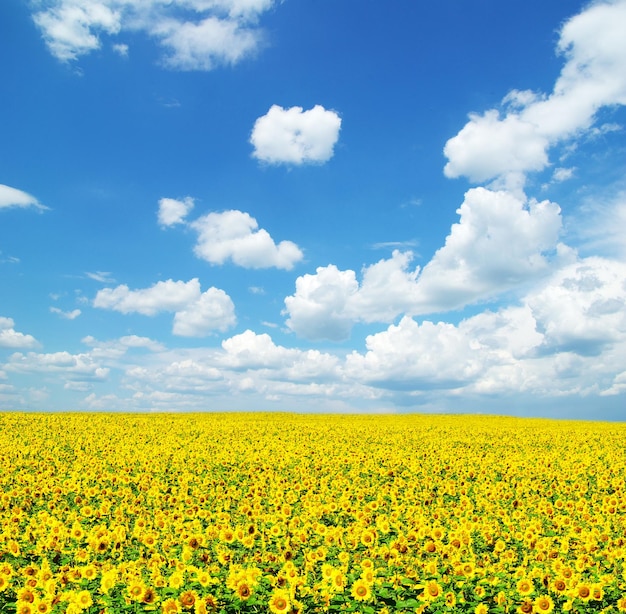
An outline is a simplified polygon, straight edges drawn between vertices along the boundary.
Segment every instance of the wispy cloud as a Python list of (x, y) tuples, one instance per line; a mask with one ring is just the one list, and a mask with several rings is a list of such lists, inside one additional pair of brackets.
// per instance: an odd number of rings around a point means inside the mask
[(40, 211), (48, 210), (48, 208), (40, 203), (35, 197), (21, 190), (0, 183), (0, 210), (11, 208), (34, 208)]
[(115, 281), (110, 272), (102, 271), (97, 271), (95, 272), (86, 272), (85, 275), (90, 279), (103, 283), (114, 283)]
[(69, 311), (64, 311), (58, 308), (54, 307), (50, 307), (50, 312), (58, 315), (62, 318), (70, 320), (73, 320), (80, 316), (82, 312), (80, 309), (76, 309)]
[(141, 32), (155, 39), (162, 50), (161, 63), (167, 67), (178, 70), (209, 70), (221, 65), (232, 65), (256, 52), (264, 38), (263, 31), (257, 26), (258, 18), (273, 5), (273, 0), (240, 1), (236, 0), (173, 0), (167, 3), (160, 0), (146, 0), (139, 2), (132, 0), (50, 0), (45, 8), (36, 12), (33, 17), (51, 53), (62, 62), (71, 61), (100, 48), (104, 37), (112, 39), (112, 49), (122, 57), (128, 56), (130, 46), (127, 40), (121, 39), (126, 33)]

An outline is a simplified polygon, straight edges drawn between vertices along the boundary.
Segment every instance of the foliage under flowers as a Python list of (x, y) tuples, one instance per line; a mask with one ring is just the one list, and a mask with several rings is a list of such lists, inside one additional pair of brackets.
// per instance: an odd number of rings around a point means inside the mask
[(626, 425), (457, 416), (316, 416), (264, 414), (154, 415), (6, 414), (0, 416), (0, 612), (25, 614), (150, 612), (179, 613), (401, 612), (533, 613), (626, 611)]

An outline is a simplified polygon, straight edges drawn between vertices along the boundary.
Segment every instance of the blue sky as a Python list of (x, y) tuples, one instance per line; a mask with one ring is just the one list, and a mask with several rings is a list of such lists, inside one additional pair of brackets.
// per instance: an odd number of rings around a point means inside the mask
[(337, 412), (480, 412), (619, 420), (626, 417), (626, 145), (626, 0), (587, 3), (575, 1), (381, 2), (370, 0), (8, 0), (0, 4), (0, 347), (0, 409), (112, 411), (259, 410)]

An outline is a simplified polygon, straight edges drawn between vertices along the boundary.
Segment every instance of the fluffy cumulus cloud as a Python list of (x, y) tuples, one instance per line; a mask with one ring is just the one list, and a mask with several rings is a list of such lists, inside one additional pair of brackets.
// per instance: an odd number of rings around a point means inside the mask
[(551, 351), (570, 352), (585, 356), (599, 355), (608, 346), (626, 340), (626, 263), (595, 257), (591, 257), (573, 263), (557, 271), (545, 285), (529, 294), (526, 300), (544, 336), (544, 346)]
[(548, 270), (551, 255), (556, 255), (561, 224), (560, 206), (548, 201), (524, 201), (505, 191), (494, 191), (476, 187), (466, 193), (464, 202), (457, 211), (460, 217), (459, 222), (453, 225), (443, 247), (439, 249), (424, 268), (418, 281), (424, 306), (419, 311), (441, 311), (460, 308), (467, 304), (504, 292), (537, 277)]
[(259, 228), (256, 220), (247, 213), (235, 210), (218, 213), (212, 212), (197, 219), (189, 225), (198, 233), (198, 240), (194, 250), (197, 256), (213, 264), (222, 264), (229, 260), (238, 265), (247, 268), (266, 268), (273, 267), (289, 270), (302, 259), (303, 254), (296, 244), (290, 241), (281, 241), (277, 245), (267, 231)]
[(307, 111), (300, 107), (283, 108), (274, 104), (265, 115), (257, 119), (251, 134), (250, 141), (254, 148), (253, 154), (258, 160), (272, 164), (286, 164), (301, 165), (307, 163), (322, 163), (328, 161), (333, 155), (341, 125), (341, 119), (337, 113), (318, 105)]
[(626, 28), (626, 0), (612, 0), (597, 3), (565, 23), (561, 31), (557, 49), (565, 59), (565, 64), (551, 94), (546, 96), (527, 92), (514, 91), (505, 96), (503, 109), (493, 109), (481, 114), (472, 114), (469, 121), (460, 132), (446, 143), (444, 151), (448, 161), (443, 172), (449, 177), (467, 176), (471, 181), (480, 182), (513, 174), (521, 174), (542, 169), (549, 163), (548, 150), (550, 146), (592, 128), (597, 112), (601, 107), (626, 104), (626, 39), (623, 35)]
[(148, 288), (136, 290), (130, 290), (128, 286), (123, 284), (113, 288), (106, 288), (98, 291), (93, 303), (95, 307), (114, 310), (126, 314), (135, 312), (148, 316), (152, 316), (162, 311), (176, 311), (183, 308), (192, 302), (198, 300), (201, 293), (199, 280), (195, 278), (187, 282), (168, 280), (158, 282)]
[(444, 390), (453, 395), (462, 390), (468, 394), (527, 394), (551, 397), (595, 394), (607, 396), (623, 393), (626, 364), (626, 266), (622, 262), (594, 257), (578, 260), (563, 266), (513, 306), (483, 312), (465, 319), (458, 324), (425, 321), (420, 323), (405, 315), (398, 324), (367, 338), (365, 353), (352, 352), (346, 359), (344, 375), (373, 387), (419, 396), (432, 389)]
[(158, 222), (162, 227), (168, 227), (183, 223), (186, 217), (194, 206), (194, 200), (190, 197), (186, 197), (181, 200), (166, 198), (159, 199)]
[(403, 313), (414, 315), (447, 311), (496, 296), (549, 272), (553, 263), (568, 257), (570, 251), (557, 243), (561, 226), (560, 208), (555, 203), (523, 200), (508, 192), (476, 188), (468, 191), (458, 212), (461, 220), (453, 225), (445, 243), (422, 270), (410, 266), (413, 256), (411, 252), (394, 251), (393, 255), (363, 269), (361, 284), (357, 280), (355, 271), (340, 271), (333, 265), (318, 268), (314, 275), (308, 274), (297, 278), (295, 294), (285, 299), (285, 312), (288, 316), (286, 325), (299, 335), (311, 339), (325, 339), (338, 340), (347, 338), (354, 322), (390, 322)]
[(173, 333), (180, 336), (195, 337), (204, 336), (215, 330), (224, 331), (236, 322), (234, 306), (229, 296), (223, 290), (211, 288), (202, 293), (199, 280), (195, 278), (187, 282), (170, 280), (158, 282), (147, 289), (131, 290), (125, 285), (120, 285), (114, 288), (106, 288), (98, 291), (93, 302), (94, 307), (118, 311), (125, 314), (138, 313), (149, 316), (153, 316), (160, 312), (175, 312), (173, 329)]
[(173, 333), (180, 336), (191, 337), (199, 337), (209, 335), (213, 330), (225, 331), (236, 323), (236, 319), (233, 302), (223, 290), (212, 287), (202, 294), (193, 302), (183, 309), (177, 311), (174, 318)]
[(334, 264), (326, 267), (318, 267), (315, 274), (306, 274), (297, 278), (295, 294), (285, 298), (285, 312), (288, 316), (286, 326), (300, 336), (313, 340), (328, 339), (333, 341), (348, 338), (355, 318), (350, 312), (349, 303), (358, 292), (359, 287), (354, 270), (340, 271)]
[(113, 50), (122, 55), (128, 55), (129, 46), (122, 38), (126, 32), (142, 32), (155, 39), (164, 48), (163, 63), (173, 69), (186, 70), (210, 70), (219, 65), (233, 64), (255, 52), (263, 40), (263, 33), (257, 23), (261, 14), (271, 8), (274, 0), (174, 0), (167, 2), (156, 0), (51, 0), (33, 16), (51, 53), (61, 61), (70, 61), (100, 48), (104, 37), (110, 38)]
[(16, 331), (14, 327), (15, 324), (12, 318), (4, 317), (0, 317), (0, 348), (7, 348), (18, 349), (31, 348), (37, 346), (38, 342), (33, 336)]
[(397, 326), (393, 325), (383, 332), (367, 337), (366, 342), (367, 351), (364, 355), (354, 352), (346, 358), (346, 370), (354, 377), (384, 388), (403, 390), (420, 390), (434, 388), (456, 388), (468, 383), (479, 373), (483, 366), (480, 353), (475, 352), (479, 345), (452, 324), (425, 322), (420, 325), (406, 315)]
[(0, 210), (11, 208), (26, 208), (30, 207), (40, 210), (44, 210), (48, 208), (43, 205), (33, 196), (21, 190), (0, 183)]

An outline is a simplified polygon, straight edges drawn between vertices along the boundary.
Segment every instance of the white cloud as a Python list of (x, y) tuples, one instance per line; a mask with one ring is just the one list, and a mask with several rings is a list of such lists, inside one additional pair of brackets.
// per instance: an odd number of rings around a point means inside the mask
[(210, 288), (195, 301), (182, 310), (177, 311), (174, 318), (173, 333), (180, 336), (193, 337), (201, 337), (207, 335), (214, 330), (224, 331), (236, 323), (234, 305), (231, 299), (222, 289)]
[(571, 179), (574, 175), (576, 168), (567, 168), (559, 167), (554, 169), (553, 175), (552, 177), (552, 181), (557, 182), (562, 182)]
[(71, 311), (64, 311), (58, 308), (54, 307), (50, 307), (50, 312), (54, 313), (65, 319), (73, 320), (80, 316), (82, 312), (80, 309), (75, 309)]
[(20, 353), (13, 354), (5, 366), (7, 371), (21, 373), (40, 373), (54, 375), (60, 375), (72, 381), (102, 381), (106, 379), (111, 369), (100, 366), (89, 354), (71, 354), (66, 351), (52, 353), (40, 353), (30, 352), (26, 354)]
[(297, 278), (295, 294), (285, 298), (285, 313), (289, 316), (286, 322), (287, 327), (303, 338), (315, 340), (325, 339), (340, 340), (348, 338), (355, 318), (350, 312), (348, 305), (352, 297), (358, 293), (359, 287), (354, 270), (340, 271), (334, 264), (326, 267), (318, 267), (314, 275), (306, 274)]
[[(164, 360), (158, 365), (151, 364), (137, 365), (127, 369), (125, 375), (126, 386), (142, 395), (158, 391), (170, 393), (204, 393), (226, 397), (244, 393), (248, 395), (259, 394), (265, 399), (278, 398), (283, 395), (295, 396), (322, 395), (339, 392), (340, 360), (335, 356), (315, 350), (305, 351), (276, 345), (269, 335), (247, 331), (224, 340), (220, 349), (201, 348), (194, 350), (181, 350), (163, 353), (160, 357)], [(348, 384), (351, 390), (355, 384)]]
[(113, 50), (117, 53), (122, 57), (127, 57), (129, 52), (129, 48), (127, 44), (113, 44), (112, 46)]
[(198, 279), (194, 278), (188, 282), (168, 280), (159, 282), (148, 288), (131, 291), (126, 285), (120, 285), (115, 288), (106, 288), (98, 291), (93, 303), (94, 307), (118, 311), (125, 314), (138, 313), (149, 316), (153, 316), (160, 312), (175, 312), (173, 328), (173, 333), (180, 336), (197, 337), (204, 336), (213, 330), (223, 330), (235, 324), (236, 320), (232, 300), (223, 290), (210, 288), (202, 294)]
[(198, 300), (201, 293), (199, 280), (195, 278), (187, 282), (170, 280), (158, 282), (146, 289), (130, 290), (127, 285), (120, 285), (115, 288), (106, 288), (98, 291), (93, 303), (95, 307), (114, 310), (126, 314), (135, 312), (145, 315), (152, 316), (161, 311), (176, 311), (182, 309), (190, 303)]
[(167, 227), (183, 223), (186, 217), (194, 206), (194, 199), (186, 196), (183, 200), (179, 200), (168, 198), (159, 199), (158, 221), (161, 226)]
[(0, 317), (0, 347), (19, 349), (31, 348), (37, 346), (38, 342), (33, 336), (19, 332), (14, 329), (14, 322), (12, 318), (4, 317)]
[(545, 337), (544, 345), (552, 351), (570, 351), (582, 355), (598, 355), (605, 346), (626, 339), (626, 264), (597, 257), (592, 257), (571, 264), (558, 270), (544, 286), (533, 291), (525, 298)]
[(601, 107), (626, 103), (626, 38), (623, 34), (626, 29), (626, 0), (614, 0), (605, 2), (597, 2), (565, 23), (562, 29), (557, 49), (567, 60), (550, 96), (539, 96), (530, 92), (511, 91), (505, 98), (504, 116), (493, 108), (482, 115), (470, 114), (470, 120), (460, 132), (446, 143), (444, 153), (448, 159), (444, 171), (447, 177), (467, 176), (471, 181), (480, 182), (514, 173), (520, 174), (543, 169), (549, 163), (547, 150), (550, 146), (592, 128), (596, 113)]
[(292, 361), (299, 351), (295, 349), (289, 349), (275, 345), (268, 333), (257, 334), (250, 330), (246, 331), (223, 341), (221, 345), (225, 353), (223, 360), (228, 367), (239, 369), (279, 368)]
[(573, 232), (578, 240), (582, 243), (581, 248), (602, 255), (607, 255), (626, 258), (626, 234), (624, 230), (626, 226), (626, 190), (621, 190), (614, 194), (602, 197), (596, 196), (584, 204), (579, 215), (574, 219)]
[(23, 191), (0, 183), (0, 210), (13, 207), (22, 208), (32, 207), (41, 210), (48, 209), (43, 205), (33, 196)]
[(445, 243), (422, 270), (409, 268), (413, 253), (394, 251), (391, 259), (384, 259), (363, 269), (361, 285), (357, 281), (355, 271), (340, 271), (333, 265), (318, 268), (315, 275), (306, 274), (296, 279), (296, 293), (285, 300), (288, 327), (304, 338), (338, 340), (347, 338), (354, 322), (390, 322), (401, 314), (414, 315), (446, 311), (491, 298), (536, 279), (549, 272), (553, 259), (560, 260), (569, 257), (569, 250), (557, 243), (561, 226), (560, 207), (550, 202), (524, 201), (506, 192), (476, 188), (468, 191), (458, 212), (460, 221), (453, 225)]
[(560, 206), (548, 201), (538, 202), (534, 200), (526, 202), (504, 191), (493, 191), (482, 188), (474, 188), (466, 193), (464, 202), (458, 210), (460, 221), (452, 226), (444, 246), (437, 251), (431, 260), (424, 268), (418, 282), (420, 287), (423, 304), (416, 313), (456, 309), (480, 299), (489, 298), (530, 280), (547, 271), (549, 264), (548, 255), (556, 249), (561, 226)]
[[(142, 32), (158, 40), (165, 51), (163, 63), (171, 68), (183, 70), (210, 70), (219, 65), (235, 63), (255, 52), (263, 41), (263, 32), (256, 25), (259, 16), (273, 6), (273, 0), (175, 0), (169, 2), (159, 0), (51, 0), (47, 7), (34, 14), (34, 21), (41, 31), (51, 53), (61, 61), (74, 60), (101, 47), (101, 36), (114, 36), (123, 32)], [(123, 56), (128, 55), (129, 47), (126, 43), (112, 42), (112, 50)]]
[(366, 353), (353, 352), (346, 357), (344, 376), (373, 387), (409, 394), (414, 399), (435, 388), (448, 395), (531, 395), (553, 397), (589, 394), (611, 396), (623, 393), (626, 367), (626, 263), (594, 257), (566, 264), (529, 293), (516, 305), (493, 311), (485, 311), (461, 321), (458, 325), (425, 321), (420, 324), (408, 316), (403, 317), (398, 325), (391, 325), (384, 331), (366, 338)]
[(104, 0), (100, 2), (91, 0), (59, 0), (45, 10), (34, 14), (34, 21), (42, 31), (47, 45), (54, 56), (63, 61), (72, 60), (79, 56), (99, 48), (100, 44), (97, 33), (102, 32), (110, 34), (115, 34), (121, 30), (122, 16), (121, 11), (112, 9), (116, 3)]
[(327, 161), (332, 157), (334, 148), (338, 138), (342, 120), (336, 112), (327, 110), (319, 104), (306, 112), (300, 107), (283, 108), (274, 104), (266, 114), (256, 120), (251, 136), (250, 141), (254, 148), (253, 156), (262, 161), (272, 164), (287, 164), (322, 163)]
[(258, 222), (247, 213), (235, 210), (218, 213), (210, 213), (199, 218), (189, 225), (198, 232), (198, 241), (193, 251), (197, 256), (213, 264), (222, 264), (228, 260), (244, 268), (266, 268), (273, 267), (289, 270), (302, 259), (303, 254), (296, 244), (290, 241), (282, 241), (277, 245), (266, 230), (258, 228)]
[(477, 351), (478, 345), (454, 325), (440, 322), (436, 324), (426, 321), (420, 325), (405, 315), (397, 326), (391, 325), (386, 331), (366, 337), (367, 351), (365, 355), (354, 352), (346, 357), (346, 370), (348, 374), (371, 385), (397, 390), (419, 390), (435, 388), (445, 388), (452, 389), (465, 385), (477, 376), (483, 367), (483, 357)]
[(114, 283), (115, 281), (110, 272), (102, 271), (98, 271), (94, 272), (86, 272), (85, 275), (89, 278), (96, 281), (103, 283)]
[(165, 64), (172, 68), (182, 70), (211, 70), (221, 64), (234, 64), (252, 53), (259, 44), (259, 32), (230, 19), (222, 19), (211, 16), (199, 22), (188, 22), (182, 23), (173, 19), (162, 21), (153, 32), (160, 38), (162, 43), (169, 51), (164, 60)]
[(89, 335), (85, 337), (80, 341), (91, 348), (90, 354), (94, 359), (114, 361), (127, 354), (128, 350), (146, 349), (152, 353), (165, 351), (165, 348), (162, 344), (147, 337), (132, 335), (124, 336), (118, 339), (107, 341), (101, 341)]
[(548, 164), (547, 150), (549, 143), (548, 138), (538, 132), (537, 127), (521, 119), (518, 115), (512, 114), (502, 118), (497, 110), (489, 110), (484, 115), (470, 114), (470, 121), (458, 134), (447, 142), (444, 148), (444, 154), (449, 160), (444, 169), (445, 176), (453, 178), (465, 175), (474, 182), (481, 182), (507, 173), (540, 170)]

